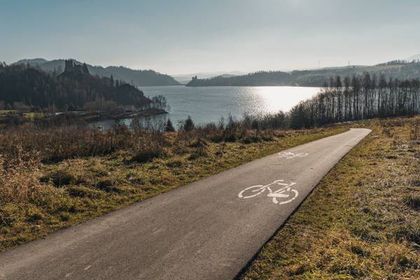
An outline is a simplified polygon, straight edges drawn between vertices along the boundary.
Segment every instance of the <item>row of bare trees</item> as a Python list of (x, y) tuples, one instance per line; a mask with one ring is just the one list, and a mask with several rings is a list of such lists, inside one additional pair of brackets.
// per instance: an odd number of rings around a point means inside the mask
[(387, 80), (384, 76), (376, 77), (367, 73), (361, 76), (345, 77), (343, 80), (341, 77), (331, 78), (329, 82), (316, 97), (300, 103), (293, 108), (290, 113), (290, 126), (293, 128), (308, 128), (333, 123), (381, 117), (406, 116), (420, 113), (420, 80), (401, 80), (391, 79)]

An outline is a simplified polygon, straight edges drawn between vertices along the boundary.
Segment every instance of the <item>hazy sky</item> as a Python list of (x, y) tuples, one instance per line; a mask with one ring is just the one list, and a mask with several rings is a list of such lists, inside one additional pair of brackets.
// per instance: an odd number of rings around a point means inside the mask
[(71, 58), (97, 65), (125, 65), (133, 68), (152, 69), (171, 74), (224, 71), (288, 70), (324, 66), (354, 64), (372, 64), (398, 58), (404, 58), (420, 53), (420, 0), (149, 0), (0, 0), (0, 60), (10, 63), (22, 58)]

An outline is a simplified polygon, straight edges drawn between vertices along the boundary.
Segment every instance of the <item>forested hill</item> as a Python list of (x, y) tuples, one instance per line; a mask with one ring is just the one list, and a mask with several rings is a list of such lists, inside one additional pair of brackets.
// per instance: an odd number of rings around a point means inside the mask
[(420, 61), (415, 61), (411, 62), (396, 61), (372, 66), (357, 66), (339, 67), (287, 72), (276, 71), (272, 72), (258, 72), (245, 75), (228, 77), (220, 76), (208, 79), (199, 79), (195, 77), (186, 85), (191, 87), (204, 86), (323, 86), (332, 77), (339, 76), (343, 78), (354, 75), (359, 76), (365, 73), (378, 77), (382, 75), (386, 78), (390, 78), (403, 80), (408, 79), (416, 79), (420, 78)]
[[(172, 77), (168, 75), (159, 73), (152, 70), (134, 70), (126, 67), (118, 66), (100, 67), (102, 66), (94, 66), (87, 64), (88, 69), (91, 74), (101, 77), (109, 77), (113, 76), (114, 79), (124, 81), (139, 87), (144, 86), (164, 86), (179, 85), (179, 83)], [(64, 71), (65, 61), (64, 59), (59, 59), (50, 61), (40, 58), (36, 59), (24, 59), (17, 62), (14, 64), (28, 64), (33, 67), (38, 68), (46, 72), (59, 74)], [(77, 62), (75, 62), (81, 64), (83, 63)]]
[(86, 109), (95, 110), (109, 110), (121, 107), (129, 107), (144, 108), (150, 105), (152, 101), (144, 96), (143, 92), (129, 84), (108, 78), (102, 78), (90, 75), (87, 65), (76, 65), (71, 61), (67, 61), (65, 71), (59, 75), (52, 75), (38, 69), (22, 65), (15, 65), (7, 66), (0, 63), (0, 108), (13, 109), (29, 108), (45, 110), (53, 110), (57, 109), (61, 111)]

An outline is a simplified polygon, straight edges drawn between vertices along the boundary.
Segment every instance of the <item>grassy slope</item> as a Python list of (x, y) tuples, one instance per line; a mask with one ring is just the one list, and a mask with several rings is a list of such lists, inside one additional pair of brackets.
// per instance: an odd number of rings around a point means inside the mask
[(343, 159), (322, 181), (300, 208), (266, 245), (241, 278), (248, 279), (419, 279), (420, 271), (420, 175), (420, 148), (420, 118), (365, 122), (365, 125), (373, 129), (373, 133)]
[[(176, 146), (177, 141), (172, 141), (163, 157), (155, 159), (151, 162), (142, 164), (129, 163), (125, 161), (132, 156), (123, 151), (108, 156), (73, 159), (50, 165), (41, 164), (35, 160), (18, 159), (12, 164), (16, 166), (5, 173), (0, 191), (0, 251), (44, 236), (53, 231), (79, 223), (135, 202), (143, 200), (186, 184), (272, 153), (324, 137), (345, 131), (347, 127), (331, 127), (331, 128), (294, 132), (278, 132), (274, 138), (269, 141), (245, 144), (240, 142), (228, 143), (215, 143), (207, 142)], [(173, 135), (166, 140), (174, 140)]]

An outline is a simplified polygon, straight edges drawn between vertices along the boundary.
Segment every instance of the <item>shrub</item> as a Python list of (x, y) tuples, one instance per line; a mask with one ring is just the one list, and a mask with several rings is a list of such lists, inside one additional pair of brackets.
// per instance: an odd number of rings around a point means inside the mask
[(395, 235), (397, 238), (398, 239), (404, 239), (411, 242), (415, 242), (416, 244), (420, 244), (420, 225), (413, 225), (409, 224), (404, 226), (398, 228), (398, 229), (395, 234)]
[(175, 159), (173, 160), (172, 160), (166, 163), (166, 166), (170, 168), (178, 168), (182, 166), (183, 162), (181, 159)]
[(208, 146), (209, 144), (206, 140), (200, 137), (198, 138), (189, 145), (190, 147), (199, 148), (204, 148)]
[(27, 218), (26, 221), (30, 223), (33, 223), (43, 219), (44, 217), (44, 215), (38, 208), (34, 207), (29, 207), (26, 214)]
[(197, 150), (190, 154), (191, 155), (187, 158), (190, 160), (194, 160), (197, 159), (201, 157), (205, 157), (209, 155), (208, 154), (205, 150), (198, 149), (200, 150)]
[(257, 136), (247, 136), (243, 138), (242, 138), (241, 142), (245, 143), (243, 144), (248, 144), (260, 142), (262, 141), (261, 137)]
[(70, 196), (77, 197), (82, 197), (80, 198), (86, 197), (92, 199), (96, 199), (101, 197), (102, 195), (102, 193), (100, 191), (92, 189), (87, 187), (81, 186), (73, 186), (67, 189)]
[(409, 195), (404, 198), (404, 202), (405, 204), (413, 209), (418, 210), (420, 209), (420, 196), (414, 195)]
[(71, 174), (66, 171), (61, 170), (50, 173), (47, 176), (41, 177), (40, 181), (45, 183), (52, 182), (55, 187), (61, 187), (72, 184), (76, 183), (76, 178)]
[(205, 157), (209, 156), (209, 153), (207, 151), (206, 146), (204, 146), (196, 148), (194, 152), (192, 152), (188, 158), (189, 160), (193, 160), (197, 159), (201, 157)]
[(103, 181), (99, 181), (96, 185), (97, 188), (103, 191), (108, 192), (120, 192), (120, 188), (119, 190), (115, 185), (115, 183), (111, 180), (101, 180)]
[(21, 214), (21, 210), (19, 209), (18, 205), (11, 203), (6, 203), (6, 204), (0, 207), (0, 225), (3, 226), (10, 226), (17, 222), (19, 219)]
[(160, 148), (151, 148), (153, 149), (143, 151), (139, 151), (131, 158), (131, 162), (144, 163), (152, 161), (154, 159), (159, 157), (163, 155), (163, 150)]
[(30, 200), (36, 200), (44, 195), (40, 192), (43, 188), (38, 179), (39, 173), (39, 161), (36, 157), (23, 153), (19, 148), (15, 158), (6, 158), (0, 155), (0, 205), (6, 203), (15, 203), (26, 202)]

